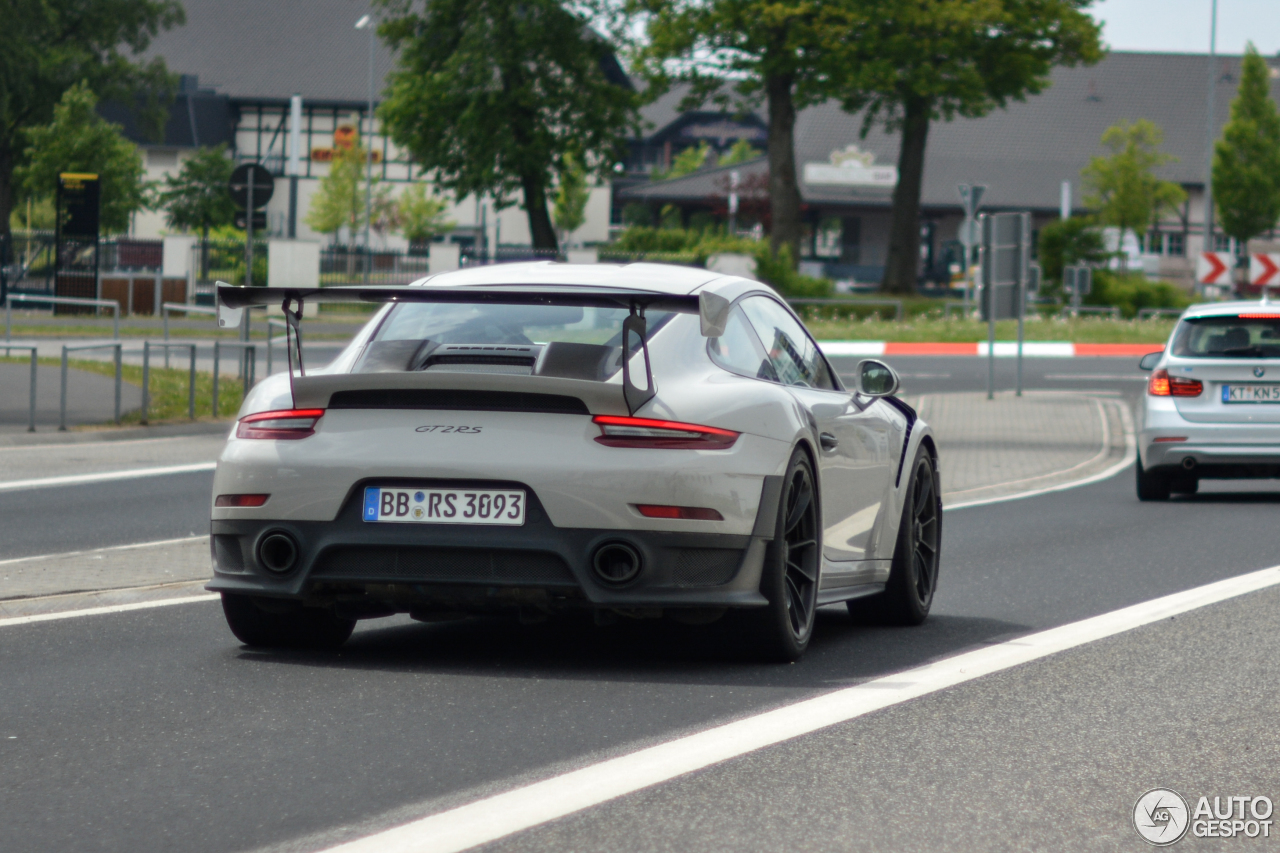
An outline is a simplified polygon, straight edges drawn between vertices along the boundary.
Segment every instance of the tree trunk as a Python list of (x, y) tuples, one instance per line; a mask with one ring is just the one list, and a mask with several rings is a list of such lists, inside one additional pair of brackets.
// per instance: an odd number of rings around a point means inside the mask
[(557, 252), (559, 247), (555, 232), (548, 212), (545, 179), (540, 175), (531, 175), (527, 174), (522, 177), (523, 196), (534, 251)]
[(882, 286), (885, 291), (900, 294), (915, 294), (918, 275), (920, 251), (920, 202), (925, 155), (932, 103), (929, 98), (912, 98), (905, 103), (898, 169), (898, 182), (894, 190), (886, 268)]
[(801, 200), (797, 183), (794, 144), (795, 109), (793, 99), (793, 79), (789, 76), (768, 76), (765, 80), (769, 114), (768, 151), (771, 222), (770, 241), (773, 252), (777, 253), (783, 245), (789, 247), (793, 269), (798, 264), (802, 231), (800, 214)]

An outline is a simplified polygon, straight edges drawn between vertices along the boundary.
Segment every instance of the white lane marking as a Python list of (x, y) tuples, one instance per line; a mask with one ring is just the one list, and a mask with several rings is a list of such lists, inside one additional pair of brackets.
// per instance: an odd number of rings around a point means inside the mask
[(12, 445), (0, 446), (0, 453), (15, 451), (63, 450), (72, 449), (80, 450), (101, 448), (105, 446), (131, 448), (141, 444), (162, 443), (170, 443), (193, 439), (208, 438), (222, 440), (226, 437), (221, 433), (212, 433), (160, 437), (120, 439), (77, 442), (55, 442), (47, 444)]
[(1066, 483), (1027, 491), (1010, 495), (959, 503), (944, 507), (944, 511), (949, 511), (1022, 499), (1075, 488), (1104, 480), (1114, 476), (1132, 465), (1137, 456), (1136, 438), (1130, 411), (1126, 405), (1118, 403), (1124, 432), (1125, 448), (1123, 457), (1111, 466), (1096, 474)]
[(33, 561), (60, 559), (127, 550), (188, 543), (208, 540), (208, 535), (194, 536), (121, 545), (61, 553), (32, 555), (24, 557), (0, 560), (0, 566)]
[(0, 627), (10, 626), (80, 617), (118, 613), (174, 605), (211, 601), (220, 598), (215, 592), (199, 595), (124, 604), (103, 606), (70, 611), (5, 618), (0, 618)]
[(894, 705), (1225, 600), (1280, 584), (1280, 565), (1181, 592), (946, 659), (765, 712), (441, 812), (364, 838), (327, 848), (328, 853), (453, 853), (475, 847), (748, 753), (848, 721)]
[(183, 465), (131, 469), (98, 473), (0, 482), (0, 491), (8, 491), (87, 484), (115, 480), (151, 477), (215, 470), (217, 462), (203, 462)]

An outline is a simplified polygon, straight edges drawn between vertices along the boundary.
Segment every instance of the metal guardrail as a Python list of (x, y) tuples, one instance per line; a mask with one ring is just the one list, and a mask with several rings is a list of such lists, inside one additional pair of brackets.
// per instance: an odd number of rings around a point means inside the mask
[(872, 306), (886, 306), (895, 308), (895, 321), (900, 322), (904, 319), (905, 313), (904, 301), (900, 299), (855, 299), (819, 298), (798, 298), (786, 300), (792, 306), (834, 306), (849, 307)]
[(1117, 318), (1122, 317), (1120, 308), (1116, 306), (1064, 306), (1059, 314), (1060, 317), (1075, 316), (1079, 314), (1090, 314), (1105, 315)]
[(6, 332), (5, 339), (7, 343), (11, 338), (11, 315), (13, 302), (28, 302), (54, 304), (79, 305), (102, 307), (110, 307), (113, 311), (113, 339), (119, 340), (119, 328), (120, 306), (119, 302), (115, 300), (30, 295), (26, 294), (7, 294), (5, 298)]
[(1139, 310), (1137, 317), (1138, 320), (1145, 320), (1155, 317), (1164, 316), (1179, 317), (1183, 314), (1183, 309), (1171, 308), (1144, 308)]
[(4, 346), (6, 358), (12, 349), (30, 350), (29, 410), (29, 419), (28, 432), (35, 432), (37, 373), (37, 346), (18, 345), (12, 346)]
[[(153, 348), (164, 348), (166, 367), (168, 366), (168, 350), (173, 349), (189, 349), (189, 391), (188, 398), (189, 419), (194, 420), (196, 416), (196, 372), (197, 344), (167, 343), (156, 344), (144, 340), (142, 349), (143, 365), (141, 412), (141, 424), (148, 424), (150, 401), (150, 353)], [(216, 418), (216, 407), (214, 413)]]
[[(213, 306), (200, 306), (187, 303), (171, 303), (167, 302), (162, 304), (163, 339), (167, 345), (170, 339), (169, 326), (169, 316), (171, 312), (180, 311), (191, 313), (207, 314), (216, 316), (217, 308)], [(164, 367), (169, 368), (169, 358), (168, 349), (166, 347)]]
[(115, 379), (114, 410), (114, 420), (116, 424), (120, 424), (121, 416), (122, 351), (123, 345), (119, 342), (110, 344), (63, 345), (61, 355), (61, 377), (59, 431), (66, 431), (67, 390), (68, 370), (68, 352), (100, 349), (114, 349)]
[(242, 401), (256, 382), (256, 344), (252, 342), (215, 340), (213, 346), (212, 399), (212, 412), (215, 420), (218, 416), (220, 351), (222, 348), (239, 349), (243, 350), (246, 361), (244, 374), (245, 378), (242, 390)]

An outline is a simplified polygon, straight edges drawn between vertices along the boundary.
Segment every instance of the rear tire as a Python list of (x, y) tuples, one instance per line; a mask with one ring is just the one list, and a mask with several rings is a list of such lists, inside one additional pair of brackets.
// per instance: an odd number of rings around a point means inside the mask
[(889, 578), (884, 593), (848, 601), (846, 605), (851, 617), (861, 622), (910, 626), (920, 625), (927, 618), (936, 589), (940, 557), (942, 510), (939, 481), (932, 457), (925, 447), (921, 447), (909, 470), (909, 480)]
[(1171, 492), (1170, 478), (1164, 473), (1145, 470), (1139, 457), (1136, 462), (1136, 483), (1137, 495), (1140, 501), (1163, 501), (1169, 499)]
[(811, 639), (816, 616), (822, 532), (818, 493), (811, 463), (803, 450), (796, 450), (789, 464), (779, 505), (774, 539), (768, 546), (760, 590), (770, 602), (766, 608), (749, 612), (747, 622), (756, 650), (763, 659), (776, 662), (792, 662), (802, 656)]
[(233, 634), (246, 645), (266, 648), (337, 649), (351, 636), (356, 620), (338, 618), (331, 610), (305, 607), (299, 602), (250, 596), (231, 593), (222, 593), (222, 604), (225, 618)]

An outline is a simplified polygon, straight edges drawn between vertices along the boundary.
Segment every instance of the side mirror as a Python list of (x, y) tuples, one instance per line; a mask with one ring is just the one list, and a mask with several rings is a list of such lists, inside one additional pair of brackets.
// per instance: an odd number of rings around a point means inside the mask
[(1163, 356), (1163, 351), (1147, 353), (1141, 359), (1138, 365), (1140, 370), (1149, 371), (1153, 370), (1160, 361)]
[(854, 385), (857, 393), (864, 396), (875, 397), (891, 396), (897, 392), (900, 386), (900, 379), (894, 370), (885, 363), (872, 359), (864, 359), (858, 363), (854, 375)]

